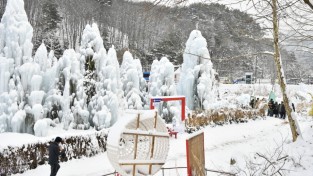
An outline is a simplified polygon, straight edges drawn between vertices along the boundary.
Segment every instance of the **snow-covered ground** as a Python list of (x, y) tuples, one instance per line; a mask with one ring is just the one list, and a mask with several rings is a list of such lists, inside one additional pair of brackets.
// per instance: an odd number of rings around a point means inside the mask
[[(273, 161), (275, 159), (270, 157), (276, 152), (280, 152), (281, 148), (283, 151), (278, 158), (288, 155), (291, 159), (287, 161), (283, 169), (287, 169), (283, 175), (302, 176), (312, 176), (313, 172), (313, 119), (312, 117), (303, 117), (298, 120), (302, 131), (303, 138), (297, 139), (299, 140), (293, 144), (289, 124), (284, 120), (271, 117), (264, 119), (252, 120), (247, 123), (235, 124), (214, 127), (210, 126), (206, 127), (203, 131), (205, 135), (205, 147), (206, 169), (217, 170), (237, 173), (239, 168), (248, 171), (250, 170), (246, 168), (247, 161), (258, 162), (262, 162), (261, 158), (257, 157), (256, 153), (267, 156)], [(114, 169), (109, 162), (106, 153), (90, 158), (85, 158), (77, 160), (72, 160), (65, 163), (61, 163), (61, 168), (58, 175), (67, 176), (98, 176), (113, 172)], [(167, 161), (163, 167), (186, 167), (185, 139), (190, 135), (182, 132), (177, 139), (170, 137), (170, 150), (167, 159)], [(28, 176), (34, 176), (49, 175), (50, 171), (49, 165), (43, 165), (19, 175)], [(186, 175), (186, 169), (174, 169), (172, 170), (164, 170), (164, 175)], [(10, 138), (16, 141), (25, 142), (25, 136), (17, 135), (14, 138), (10, 133)], [(0, 141), (4, 141), (9, 134), (4, 133), (0, 135)], [(231, 158), (235, 159), (236, 164), (230, 165)], [(155, 175), (162, 176), (162, 170)], [(208, 172), (209, 175), (214, 175), (216, 173)], [(243, 173), (238, 174), (243, 176)]]
[[(299, 118), (298, 121), (303, 135), (296, 142), (292, 142), (291, 130), (287, 121), (271, 117), (263, 119), (251, 120), (247, 123), (231, 124), (220, 126), (208, 126), (203, 129), (205, 137), (205, 164), (207, 169), (235, 173), (239, 175), (245, 175), (244, 172), (248, 173), (252, 171), (252, 166), (260, 166), (255, 168), (254, 171), (260, 172), (266, 164), (263, 156), (276, 163), (275, 168), (282, 166), (282, 175), (295, 176), (313, 176), (313, 118), (306, 115), (307, 108), (302, 108), (305, 110), (298, 113)], [(103, 175), (114, 172), (114, 168), (111, 165), (105, 153), (93, 157), (71, 160), (62, 164), (58, 175), (67, 176), (74, 176), (79, 175), (94, 176)], [(270, 85), (242, 85), (221, 85), (220, 90), (221, 98), (230, 102), (234, 99), (242, 98), (244, 94), (253, 95), (259, 97), (266, 97), (271, 89), (275, 90), (279, 100), (281, 99), (279, 87)], [(91, 130), (87, 131), (75, 130), (66, 131), (58, 126), (49, 130), (47, 137), (36, 137), (28, 134), (4, 133), (0, 133), (0, 148), (10, 145), (14, 146), (34, 142), (41, 140), (45, 141), (50, 140), (57, 135), (66, 136), (72, 134), (94, 132)], [(177, 139), (170, 137), (170, 150), (164, 168), (177, 167), (186, 167), (186, 139), (191, 135), (186, 133), (179, 133)], [(312, 93), (313, 87), (306, 85), (294, 85), (288, 87), (289, 93), (291, 100), (300, 106), (304, 102), (308, 102), (311, 98), (306, 97), (308, 92)], [(31, 176), (49, 175), (50, 167), (46, 164), (18, 175)], [(164, 175), (179, 175), (183, 176), (187, 175), (186, 169), (173, 169), (171, 170), (164, 170)], [(231, 159), (235, 159), (235, 164), (230, 164)], [(156, 175), (161, 176), (163, 171), (159, 171)], [(218, 173), (208, 172), (209, 175), (216, 175)], [(284, 156), (288, 156), (285, 161)]]
[[(0, 151), (9, 146), (23, 146), (24, 144), (50, 141), (58, 135), (64, 137), (81, 134), (85, 137), (96, 130), (106, 130), (122, 116), (118, 113), (126, 108), (143, 108), (148, 106), (140, 100), (147, 98), (143, 92), (144, 84), (139, 84), (142, 79), (141, 66), (138, 61), (132, 59), (130, 53), (126, 53), (125, 61), (130, 60), (128, 64), (124, 63), (121, 73), (115, 50), (113, 45), (106, 53), (97, 24), (87, 25), (83, 33), (78, 53), (72, 49), (65, 50), (63, 56), (58, 59), (53, 56), (53, 52), (48, 53), (43, 44), (32, 57), (32, 42), (33, 30), (28, 20), (24, 7), (24, 0), (9, 0), (0, 24), (1, 33), (0, 41)], [(205, 147), (206, 169), (228, 172), (240, 175), (248, 175), (252, 172), (256, 175), (269, 175), (276, 172), (281, 175), (313, 175), (312, 131), (313, 121), (312, 117), (307, 117), (307, 112), (312, 103), (312, 98), (308, 93), (313, 94), (313, 87), (305, 85), (288, 86), (287, 92), (290, 97), (290, 101), (296, 105), (299, 116), (299, 122), (303, 135), (293, 144), (289, 127), (286, 121), (269, 117), (239, 124), (227, 124), (223, 126), (208, 126), (203, 129), (205, 136)], [(196, 99), (203, 109), (235, 108), (247, 107), (252, 96), (267, 100), (270, 90), (276, 92), (277, 102), (281, 102), (281, 94), (277, 85), (224, 85), (215, 88), (215, 73), (211, 62), (208, 57), (207, 43), (199, 31), (194, 30), (191, 34), (186, 44), (186, 50), (188, 54), (184, 54), (184, 63), (181, 70), (180, 80), (188, 79), (178, 83), (178, 94), (186, 96), (189, 109), (195, 108), (192, 99), (195, 95), (200, 95)], [(84, 158), (61, 163), (61, 169), (58, 175), (103, 175), (114, 171), (105, 153), (89, 158)], [(191, 134), (179, 133), (178, 139), (170, 138), (170, 150), (164, 167), (186, 167), (185, 141)], [(168, 95), (174, 95), (175, 90), (173, 65), (167, 63), (162, 71), (151, 72), (154, 76), (158, 74), (166, 78), (155, 82), (168, 83), (168, 85), (156, 84), (155, 89), (160, 89)], [(18, 175), (29, 175), (34, 176), (49, 175), (50, 167), (46, 164)], [(164, 170), (164, 175), (186, 175), (186, 169)], [(91, 70), (84, 68), (90, 57), (93, 59), (95, 70)], [(32, 121), (26, 119), (26, 113), (33, 115)], [(51, 121), (51, 118), (56, 116), (62, 120)], [(26, 133), (34, 130), (37, 137)], [(99, 78), (97, 83), (92, 80), (95, 76)], [(123, 99), (123, 91), (128, 100)], [(161, 170), (155, 175), (163, 175)], [(161, 63), (165, 63), (166, 59), (161, 59)], [(196, 85), (198, 92), (193, 92)], [(124, 79), (122, 84), (120, 72)], [(60, 79), (59, 83), (52, 81)], [(90, 129), (85, 131), (77, 129)], [(218, 89), (220, 94), (214, 91)], [(31, 129), (34, 122), (34, 129)]]

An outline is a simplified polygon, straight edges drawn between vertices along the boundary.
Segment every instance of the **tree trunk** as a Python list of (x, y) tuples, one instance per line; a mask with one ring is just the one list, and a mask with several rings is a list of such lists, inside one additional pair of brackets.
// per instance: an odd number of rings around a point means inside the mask
[(292, 112), (290, 105), (289, 100), (286, 93), (286, 80), (285, 80), (281, 62), (281, 58), (279, 48), (279, 38), (278, 33), (279, 29), (278, 25), (277, 8), (277, 0), (272, 0), (273, 18), (273, 28), (274, 48), (274, 59), (276, 64), (278, 77), (281, 90), (283, 97), (284, 104), (287, 114), (291, 130), (292, 134), (293, 142), (295, 142), (296, 141), (298, 136), (299, 136), (300, 130), (299, 126), (297, 126), (296, 121), (295, 123), (296, 117), (291, 116), (294, 115), (290, 112)]

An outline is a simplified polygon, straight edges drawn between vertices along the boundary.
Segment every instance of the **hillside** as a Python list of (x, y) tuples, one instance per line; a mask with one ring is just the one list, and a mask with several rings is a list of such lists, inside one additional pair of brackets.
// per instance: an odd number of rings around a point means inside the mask
[[(183, 49), (189, 34), (193, 29), (197, 28), (201, 31), (208, 42), (208, 47), (213, 64), (220, 76), (235, 79), (243, 76), (245, 72), (254, 72), (257, 77), (268, 78), (275, 76), (274, 62), (271, 55), (260, 54), (265, 51), (272, 51), (272, 44), (270, 39), (263, 38), (264, 33), (260, 26), (252, 17), (245, 13), (238, 10), (232, 10), (223, 5), (217, 4), (195, 4), (185, 7), (176, 7), (172, 8), (163, 6), (153, 6), (153, 4), (148, 2), (132, 2), (121, 0), (117, 1), (99, 0), (88, 1), (86, 0), (70, 0), (66, 1), (58, 0), (47, 1), (35, 0), (25, 0), (25, 9), (29, 20), (34, 29), (34, 33), (33, 42), (35, 46), (34, 51), (38, 48), (43, 40), (48, 48), (55, 50), (55, 55), (59, 58), (65, 49), (70, 48), (78, 49), (78, 44), (81, 39), (82, 31), (86, 25), (95, 22), (98, 24), (104, 43), (105, 48), (107, 49), (114, 45), (117, 51), (119, 61), (121, 62), (122, 55), (125, 50), (129, 50), (133, 53), (135, 58), (139, 58), (145, 67), (149, 67), (153, 60), (165, 56), (176, 65), (180, 65), (182, 61)], [(299, 73), (295, 72), (294, 69), (299, 67), (296, 58), (293, 54), (282, 50), (283, 62), (287, 66), (285, 69), (287, 77), (299, 77)], [(1, 18), (7, 0), (0, 0), (0, 16)], [(231, 69), (232, 65), (236, 65), (236, 69)], [(47, 27), (54, 22), (55, 26)]]

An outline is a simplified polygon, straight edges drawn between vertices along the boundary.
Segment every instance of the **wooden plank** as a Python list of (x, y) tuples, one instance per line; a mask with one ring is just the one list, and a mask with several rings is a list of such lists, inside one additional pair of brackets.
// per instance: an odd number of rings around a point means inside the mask
[(121, 159), (117, 161), (120, 163), (122, 163), (126, 165), (127, 164), (135, 164), (137, 165), (142, 164), (146, 165), (153, 164), (158, 164), (163, 163), (166, 161), (161, 159), (155, 160), (143, 159), (129, 160), (125, 159)]
[(135, 172), (136, 166), (135, 164), (131, 164), (133, 165), (133, 176), (135, 176)]
[(151, 175), (152, 171), (152, 164), (149, 164), (149, 175)]
[(157, 121), (157, 113), (156, 111), (154, 118), (154, 129), (156, 129)]
[[(150, 151), (151, 156), (150, 154), (150, 159), (152, 159), (154, 154), (154, 150), (155, 140), (155, 136), (152, 136), (151, 153)], [(154, 129), (156, 129), (157, 121), (157, 113), (156, 111), (154, 118)], [(152, 170), (152, 166), (150, 163), (149, 168), (149, 174), (151, 174)]]
[[(150, 159), (153, 158), (154, 152), (155, 138), (155, 136), (152, 136), (151, 152), (150, 155), (151, 153), (150, 158)], [(154, 129), (156, 129), (157, 121), (157, 113), (156, 111), (154, 118)]]
[(132, 135), (147, 136), (163, 137), (168, 137), (168, 132), (154, 132), (144, 131), (138, 130), (134, 130), (126, 129), (128, 130), (124, 130), (123, 134), (126, 135)]
[[(134, 159), (138, 158), (137, 157), (137, 153), (138, 139), (138, 134), (135, 134), (135, 139), (134, 154)], [(140, 128), (139, 127), (140, 118), (140, 114), (138, 114), (137, 119), (136, 129)], [(133, 168), (133, 176), (135, 176), (135, 172), (136, 166), (134, 163)]]
[[(135, 135), (135, 139), (134, 154), (134, 159), (138, 158), (137, 157), (137, 153), (138, 139), (138, 134), (137, 133), (133, 135)], [(137, 119), (136, 129), (140, 128), (139, 127), (140, 118), (140, 114), (138, 114)]]
[(161, 163), (137, 163), (139, 164), (135, 163), (118, 163), (121, 165), (134, 165), (132, 166), (139, 165), (163, 165), (164, 163), (165, 162)]

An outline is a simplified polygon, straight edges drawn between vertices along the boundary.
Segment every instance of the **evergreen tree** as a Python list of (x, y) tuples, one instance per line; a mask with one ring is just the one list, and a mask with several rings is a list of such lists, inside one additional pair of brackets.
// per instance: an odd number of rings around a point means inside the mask
[(183, 42), (182, 35), (181, 33), (176, 31), (171, 31), (173, 32), (169, 33), (167, 37), (166, 37), (157, 44), (156, 48), (152, 50), (152, 55), (153, 55), (158, 58), (166, 57), (175, 65), (182, 63), (183, 57)]
[(86, 71), (84, 76), (85, 78), (84, 85), (85, 91), (87, 95), (87, 103), (88, 105), (92, 97), (96, 94), (95, 81), (97, 78), (96, 74), (95, 61), (93, 60), (93, 56), (89, 55), (86, 58), (85, 67)]
[(54, 54), (57, 58), (61, 57), (64, 50), (64, 44), (62, 45), (60, 41), (58, 33), (59, 25), (62, 20), (62, 18), (59, 13), (58, 9), (58, 5), (56, 4), (55, 0), (47, 0), (43, 3), (42, 8), (42, 15), (41, 20), (40, 18), (37, 28), (38, 26), (38, 35), (35, 42), (34, 42), (35, 47), (34, 48), (35, 50), (39, 47), (42, 42), (44, 42), (46, 46), (49, 51), (54, 50)]

